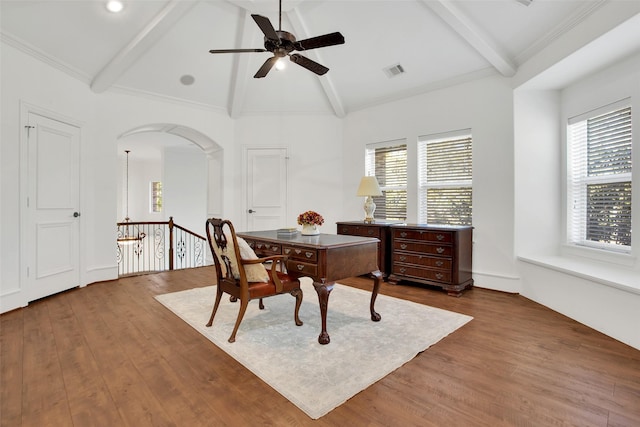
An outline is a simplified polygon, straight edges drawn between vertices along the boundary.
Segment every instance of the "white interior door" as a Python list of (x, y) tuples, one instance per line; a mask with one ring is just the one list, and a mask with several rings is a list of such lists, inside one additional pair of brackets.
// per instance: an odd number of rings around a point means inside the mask
[(79, 285), (79, 223), (80, 219), (79, 200), (79, 170), (80, 128), (30, 112), (28, 116), (28, 179), (26, 205), (26, 253), (24, 270), (26, 274), (26, 294), (29, 302)]
[(247, 231), (264, 230), (271, 230), (284, 227), (287, 223), (287, 148), (247, 148), (245, 171), (246, 170), (245, 188), (246, 200), (246, 217)]

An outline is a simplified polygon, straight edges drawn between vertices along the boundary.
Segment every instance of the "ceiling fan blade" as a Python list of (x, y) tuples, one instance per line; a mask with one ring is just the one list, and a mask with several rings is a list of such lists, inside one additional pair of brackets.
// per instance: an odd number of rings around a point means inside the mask
[(275, 56), (272, 57), (267, 59), (254, 76), (254, 78), (262, 78), (266, 76), (271, 69), (275, 64), (279, 58)]
[(268, 18), (257, 14), (251, 14), (252, 17), (267, 39), (279, 41), (280, 39), (273, 26)]
[(224, 53), (231, 53), (258, 52), (267, 52), (267, 50), (263, 49), (214, 49), (208, 51), (213, 54)]
[(329, 71), (329, 68), (326, 67), (306, 57), (296, 54), (290, 55), (290, 60), (295, 63), (319, 75), (323, 75)]
[(344, 44), (345, 40), (343, 36), (340, 32), (336, 32), (332, 33), (319, 36), (298, 41), (295, 44), (296, 50), (300, 51), (342, 44)]

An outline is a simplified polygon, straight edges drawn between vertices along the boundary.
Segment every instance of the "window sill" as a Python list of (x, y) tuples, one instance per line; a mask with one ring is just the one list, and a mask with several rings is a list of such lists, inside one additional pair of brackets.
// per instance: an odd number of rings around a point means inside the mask
[(636, 294), (640, 294), (640, 272), (632, 269), (619, 266), (612, 266), (600, 264), (591, 261), (559, 256), (549, 255), (536, 255), (534, 256), (518, 256), (518, 260), (524, 262), (553, 270), (598, 283), (632, 293)]

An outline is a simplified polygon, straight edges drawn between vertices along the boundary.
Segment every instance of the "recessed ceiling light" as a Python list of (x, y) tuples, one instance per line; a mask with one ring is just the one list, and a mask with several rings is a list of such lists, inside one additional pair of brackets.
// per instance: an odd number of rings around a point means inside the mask
[(117, 13), (123, 10), (123, 5), (122, 1), (118, 0), (109, 0), (106, 5), (107, 10), (113, 13)]
[(180, 77), (180, 82), (184, 85), (191, 85), (195, 82), (195, 78), (191, 75), (190, 75), (187, 74)]

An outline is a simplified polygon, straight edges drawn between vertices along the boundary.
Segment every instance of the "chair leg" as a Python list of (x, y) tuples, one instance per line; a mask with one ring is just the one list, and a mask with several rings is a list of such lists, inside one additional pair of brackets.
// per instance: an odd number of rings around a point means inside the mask
[(263, 299), (261, 297), (259, 300), (259, 308), (260, 310), (264, 310), (265, 307), (263, 303)]
[(294, 319), (297, 326), (300, 326), (304, 323), (300, 320), (299, 315), (299, 309), (300, 309), (303, 297), (303, 293), (301, 289), (296, 289), (290, 292), (290, 294), (296, 298), (296, 301), (294, 315)]
[(221, 299), (222, 293), (223, 293), (219, 286), (217, 288), (216, 294), (216, 298), (212, 312), (212, 313), (208, 322), (205, 326), (210, 327), (211, 326), (215, 315), (219, 306)]
[(240, 324), (246, 311), (248, 304), (248, 302), (250, 301), (241, 299), (240, 302), (240, 308), (236, 322), (234, 328), (230, 337), (227, 341), (231, 343), (235, 342), (235, 337)]

